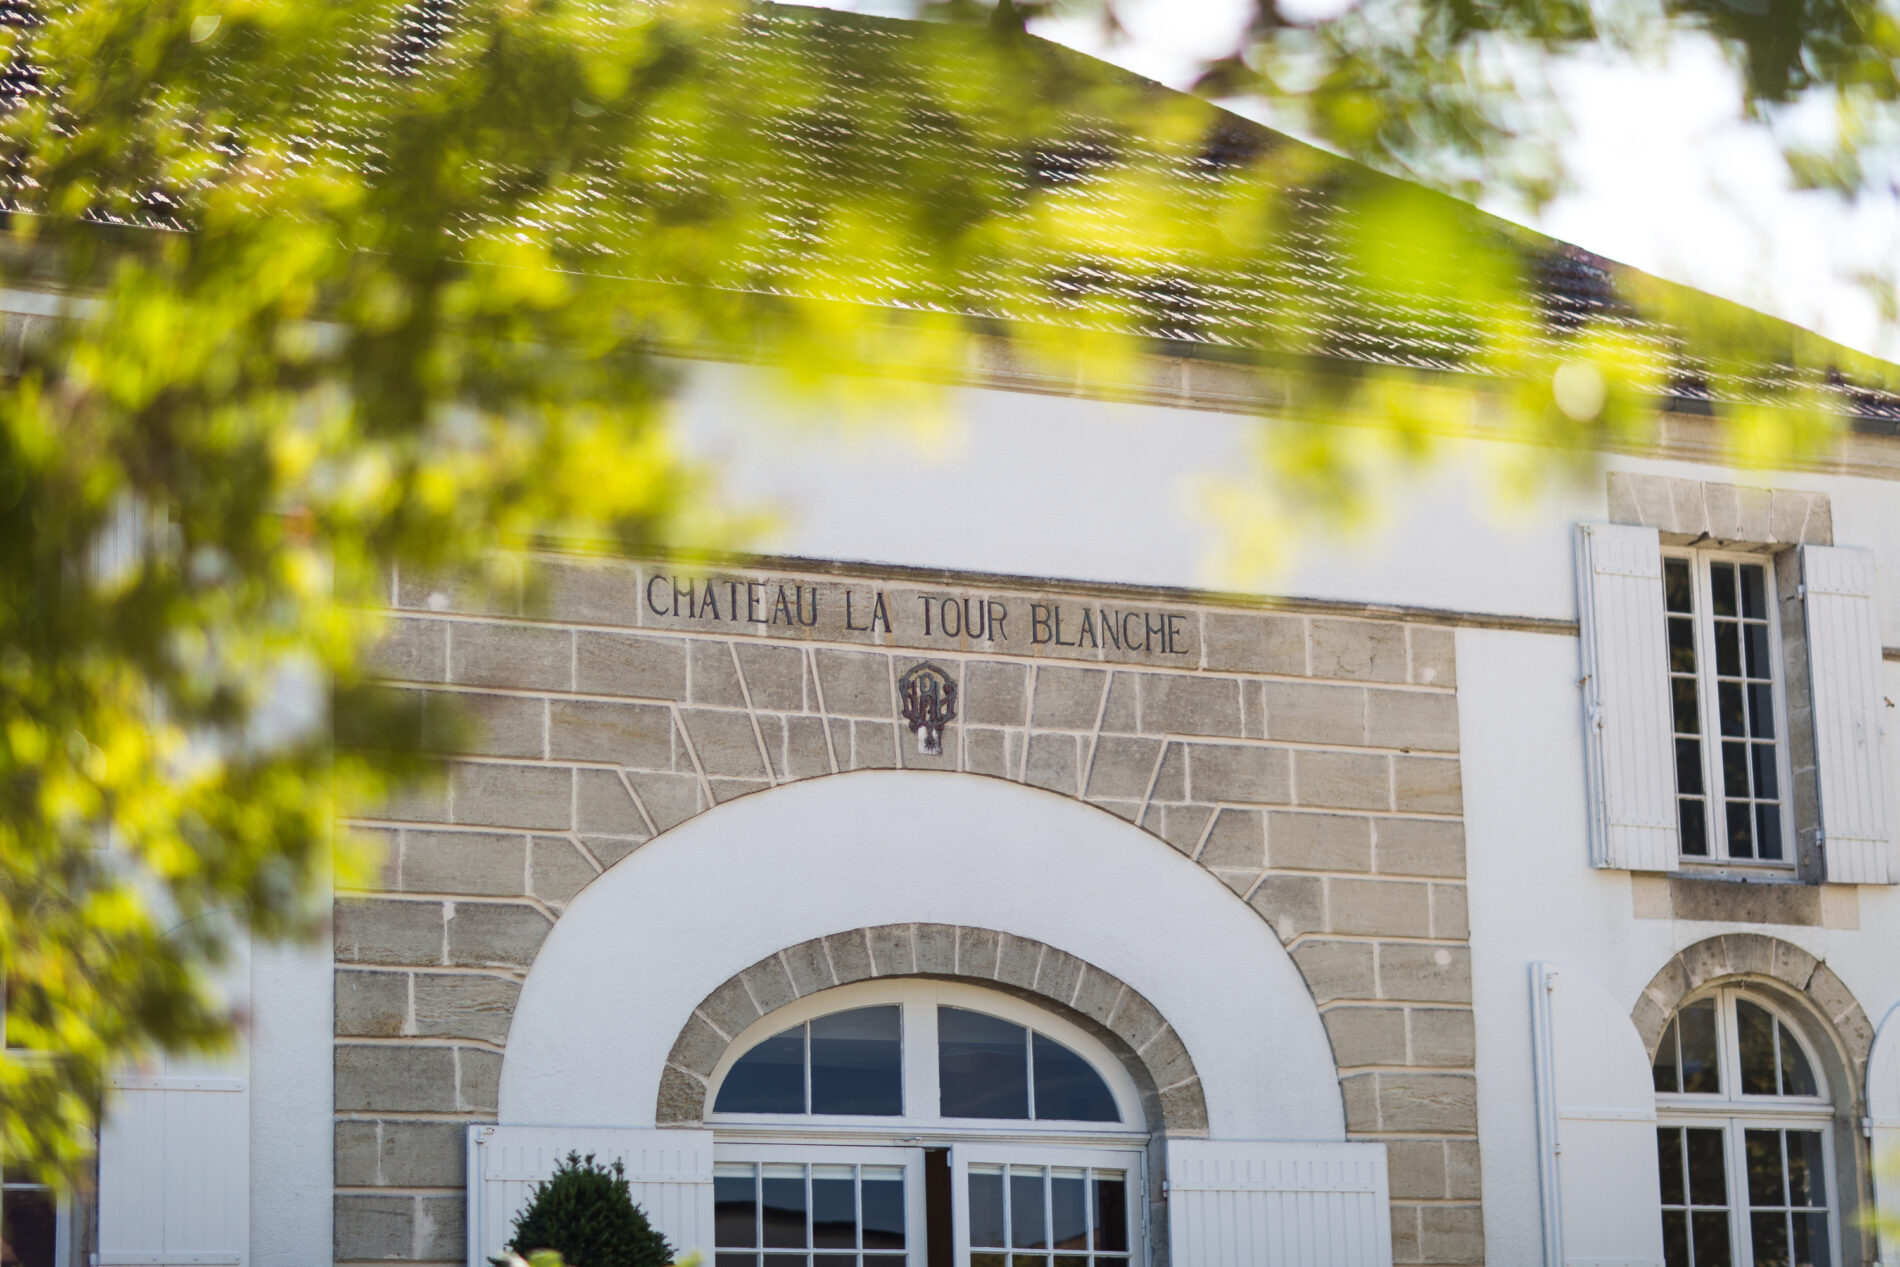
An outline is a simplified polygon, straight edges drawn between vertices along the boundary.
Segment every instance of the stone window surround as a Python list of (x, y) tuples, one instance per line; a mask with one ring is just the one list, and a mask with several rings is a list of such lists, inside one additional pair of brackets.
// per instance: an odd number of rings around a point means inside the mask
[(1851, 1212), (1873, 1208), (1871, 1156), (1859, 1125), (1865, 1116), (1864, 1079), (1876, 1031), (1850, 989), (1821, 959), (1789, 942), (1757, 933), (1731, 933), (1701, 940), (1677, 952), (1646, 985), (1630, 1015), (1651, 1061), (1668, 1023), (1686, 999), (1716, 985), (1741, 985), (1774, 1001), (1795, 1020), (1818, 1057), (1835, 1103), (1834, 1142), (1842, 1263), (1857, 1264), (1869, 1256), (1857, 1242), (1862, 1234)]
[(661, 1081), (654, 1119), (661, 1126), (698, 1125), (704, 1121), (712, 1071), (744, 1028), (795, 1000), (858, 981), (918, 977), (964, 981), (1018, 996), (1064, 1017), (1104, 1043), (1134, 1079), (1147, 1120), (1172, 1137), (1205, 1138), (1208, 1128), (1204, 1092), (1190, 1052), (1164, 1017), (1144, 996), (1101, 968), (1044, 943), (997, 930), (937, 924), (900, 924), (866, 927), (812, 939), (760, 960), (719, 985), (695, 1008), (672, 1047)]
[(1820, 958), (1789, 942), (1762, 934), (1732, 933), (1703, 939), (1676, 953), (1646, 986), (1630, 1013), (1652, 1059), (1667, 1023), (1686, 998), (1712, 984), (1750, 979), (1768, 985), (1775, 994), (1796, 997), (1795, 1010), (1808, 1024), (1809, 1036), (1819, 1048), (1845, 1058), (1845, 1081), (1832, 1069), (1829, 1078), (1859, 1094), (1875, 1035), (1874, 1028), (1850, 989)]
[(1657, 528), (1668, 544), (1778, 549), (1801, 544), (1833, 545), (1831, 502), (1825, 493), (1773, 489), (1613, 471), (1607, 475), (1609, 520), (1613, 523)]
[(1666, 920), (1793, 927), (1815, 927), (1852, 931), (1860, 929), (1858, 886), (1837, 884), (1807, 884), (1765, 879), (1754, 881), (1704, 875), (1662, 874), (1631, 872), (1632, 916), (1641, 920)]

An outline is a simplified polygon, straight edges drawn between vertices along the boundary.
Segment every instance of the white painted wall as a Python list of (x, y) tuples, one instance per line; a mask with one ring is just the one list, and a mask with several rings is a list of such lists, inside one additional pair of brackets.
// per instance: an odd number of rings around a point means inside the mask
[[(1215, 574), (1223, 528), (1206, 510), (1209, 482), (1249, 479), (1259, 418), (982, 389), (946, 391), (941, 426), (908, 423), (921, 412), (914, 391), (886, 409), (867, 406), (848, 422), (787, 397), (783, 380), (760, 369), (706, 364), (690, 371), (678, 411), (684, 447), (713, 465), (733, 504), (771, 507), (778, 519), (758, 548), (792, 555), (1118, 583), (1239, 588), (1244, 580)], [(1607, 517), (1606, 481), (1553, 482), (1527, 501), (1507, 504), (1492, 473), (1519, 464), (1509, 445), (1453, 444), (1431, 470), (1394, 477), (1381, 519), (1350, 540), (1319, 536), (1294, 540), (1285, 572), (1250, 582), (1266, 593), (1574, 620), (1570, 524)], [(1882, 555), (1885, 642), (1900, 646), (1900, 501), (1889, 481), (1770, 471), (1758, 479), (1769, 486), (1826, 492), (1832, 497), (1837, 544), (1875, 547)], [(1610, 469), (1721, 482), (1753, 482), (1734, 471), (1691, 463), (1612, 457)]]
[[(1548, 635), (1461, 629), (1457, 639), (1486, 1237), (1490, 1262), (1538, 1262), (1541, 1243), (1527, 963), (1547, 959), (1587, 975), (1628, 1008), (1673, 953), (1700, 940), (1731, 931), (1766, 933), (1792, 942), (1827, 960), (1876, 1023), (1900, 997), (1900, 889), (1861, 886), (1859, 931), (1634, 919), (1629, 874), (1588, 869), (1584, 825), (1576, 640)], [(1889, 664), (1888, 689), (1900, 693), (1900, 666)]]
[(331, 1262), (333, 1226), (333, 946), (328, 934), (308, 946), (257, 946), (252, 955), (251, 1102), (251, 1267), (292, 1267)]
[(885, 923), (932, 922), (993, 928), (1042, 941), (1103, 968), (1146, 996), (1177, 1029), (1203, 1080), (1213, 1138), (1326, 1141), (1344, 1139), (1343, 1109), (1328, 1042), (1305, 983), (1267, 925), (1211, 874), (1119, 818), (1052, 793), (975, 777), (877, 770), (796, 784), (736, 801), (690, 821), (631, 855), (583, 892), (552, 931), (530, 972), (514, 1016), (499, 1093), (503, 1123), (651, 1126), (663, 1060), (695, 1005), (728, 977), (771, 953), (821, 935)]

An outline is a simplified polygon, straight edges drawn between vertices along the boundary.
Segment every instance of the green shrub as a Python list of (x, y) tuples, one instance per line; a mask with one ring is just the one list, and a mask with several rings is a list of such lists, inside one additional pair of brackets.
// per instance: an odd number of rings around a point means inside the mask
[(526, 1208), (517, 1217), (507, 1250), (526, 1257), (539, 1250), (556, 1250), (568, 1267), (666, 1267), (674, 1262), (674, 1251), (662, 1235), (651, 1227), (643, 1211), (633, 1201), (622, 1162), (616, 1160), (609, 1166), (597, 1164), (594, 1156), (571, 1152), (551, 1178), (537, 1185)]

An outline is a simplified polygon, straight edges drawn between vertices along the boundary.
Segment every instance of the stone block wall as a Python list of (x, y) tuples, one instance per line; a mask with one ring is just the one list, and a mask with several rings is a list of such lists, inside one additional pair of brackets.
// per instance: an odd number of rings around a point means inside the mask
[[(463, 1129), (493, 1119), (512, 1006), (541, 941), (587, 882), (658, 834), (718, 803), (796, 780), (867, 768), (930, 769), (1009, 779), (1082, 800), (1139, 825), (1208, 869), (1273, 927), (1311, 988), (1335, 1052), (1350, 1137), (1389, 1143), (1395, 1255), (1403, 1263), (1478, 1263), (1483, 1251), (1452, 629), (1371, 610), (1263, 611), (1181, 602), (1177, 595), (752, 570), (690, 575), (675, 564), (544, 559), (537, 597), (494, 596), (448, 581), (393, 577), (390, 628), (375, 665), (426, 740), (453, 753), (446, 778), (357, 824), (386, 843), (382, 892), (339, 895), (336, 912), (336, 1255), (339, 1262), (463, 1262)], [(959, 686), (958, 710), (937, 755), (924, 755), (901, 715), (899, 678), (927, 660)]]

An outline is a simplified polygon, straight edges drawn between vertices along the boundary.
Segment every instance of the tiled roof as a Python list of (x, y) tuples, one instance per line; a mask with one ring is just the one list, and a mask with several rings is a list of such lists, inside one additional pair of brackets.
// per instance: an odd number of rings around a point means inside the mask
[[(988, 321), (1052, 320), (1049, 298), (1079, 300), (1052, 318), (1081, 325), (1120, 325), (1198, 355), (1246, 357), (1262, 351), (1327, 362), (1465, 373), (1477, 370), (1482, 336), (1500, 331), (1536, 358), (1563, 359), (1578, 329), (1612, 327), (1632, 354), (1668, 380), (1677, 405), (1707, 409), (1710, 395), (1671, 329), (1639, 312), (1626, 296), (1631, 270), (1465, 207), (1453, 217), (1472, 253), (1515, 252), (1534, 287), (1533, 303), (1473, 311), (1468, 300), (1421, 287), (1377, 286), (1350, 274), (1332, 243), (1341, 232), (1381, 232), (1338, 194), (1399, 183), (1231, 114), (1212, 111), (1210, 127), (1193, 141), (1164, 146), (1075, 114), (1062, 142), (1033, 149), (980, 137), (924, 99), (907, 113), (882, 111), (868, 121), (852, 108), (852, 64), (900, 55), (917, 34), (914, 22), (762, 3), (716, 51), (739, 74), (769, 75), (769, 60), (797, 40), (817, 58), (839, 55), (826, 95), (797, 114), (775, 115), (774, 166), (753, 192), (763, 210), (761, 231), (726, 268), (732, 283), (753, 290), (827, 297), (897, 309), (949, 311)], [(1124, 248), (1117, 262), (1076, 252), (1033, 259), (972, 255), (949, 287), (934, 286), (887, 257), (857, 261), (830, 252), (818, 268), (795, 249), (807, 214), (797, 192), (801, 184), (861, 178), (866, 164), (899, 173), (921, 153), (963, 164), (1004, 188), (1060, 191), (1071, 209)], [(1206, 271), (1159, 248), (1140, 259), (1125, 249), (1142, 212), (1101, 191), (1093, 175), (1113, 164), (1167, 182), (1176, 229), (1204, 224), (1232, 180), (1258, 178), (1255, 159), (1295, 147), (1303, 174), (1281, 188), (1284, 227), (1260, 256)], [(526, 203), (518, 212), (524, 224), (612, 271), (611, 245), (638, 217), (626, 188), (602, 179), (588, 193)], [(347, 66), (333, 87), (345, 102), (383, 92), (391, 74), (428, 56), (454, 22), (455, 0), (419, 0), (396, 36)], [(654, 189), (686, 188), (707, 148), (701, 129), (683, 124), (659, 146), (647, 177)], [(99, 218), (137, 226), (182, 231), (189, 217), (178, 198), (154, 194), (100, 213)], [(1900, 433), (1900, 398), (1851, 387), (1832, 374), (1827, 387), (1843, 396), (1869, 429)], [(357, 133), (333, 121), (332, 134), (303, 138), (310, 160), (373, 165), (378, 157)], [(1159, 95), (1169, 91), (1082, 55), (1037, 42), (1037, 53), (1088, 75)], [(1769, 396), (1793, 371), (1768, 362), (1728, 381), (1739, 394)], [(0, 103), (40, 91), (29, 75), (0, 69)], [(0, 174), (0, 196), (12, 209), (30, 207), (33, 194)], [(0, 23), (21, 24), (34, 0), (0, 0)], [(1410, 247), (1401, 239), (1387, 243), (1401, 258)]]

